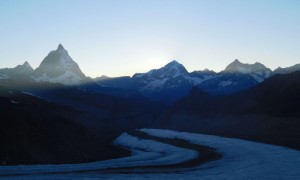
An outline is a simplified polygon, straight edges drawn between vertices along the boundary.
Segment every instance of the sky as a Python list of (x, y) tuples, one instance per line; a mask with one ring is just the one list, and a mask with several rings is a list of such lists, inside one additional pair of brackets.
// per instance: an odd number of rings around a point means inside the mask
[(174, 59), (183, 64), (188, 71), (201, 70), (207, 68), (218, 72), (222, 70), (236, 58), (245, 63), (251, 63), (260, 62), (272, 69), (291, 66), (300, 62), (300, 0), (253, 0), (249, 1), (235, 0), (50, 0), (46, 1), (36, 0), (0, 0), (0, 68), (9, 67), (14, 67), (27, 61), (36, 69), (51, 50), (55, 50), (60, 42), (65, 47), (72, 59), (76, 61), (84, 73), (89, 76), (94, 77), (105, 75), (113, 77), (118, 76), (132, 75), (137, 72), (146, 72), (163, 66)]

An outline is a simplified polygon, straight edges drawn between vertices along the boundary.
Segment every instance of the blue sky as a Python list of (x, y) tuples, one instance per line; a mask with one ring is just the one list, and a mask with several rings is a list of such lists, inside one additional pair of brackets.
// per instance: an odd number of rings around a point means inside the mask
[(219, 71), (235, 59), (248, 63), (260, 62), (273, 69), (279, 66), (284, 67), (290, 66), (300, 62), (300, 0), (251, 0), (247, 1), (237, 0), (126, 0), (50, 0), (46, 1), (34, 0), (0, 0), (0, 68), (7, 67), (13, 67), (27, 60), (35, 69), (47, 54), (52, 50), (56, 49), (58, 44), (62, 43), (74, 60), (78, 63), (85, 74), (94, 77), (104, 75), (112, 76), (131, 75), (137, 72), (144, 72), (154, 68), (158, 68), (174, 59), (185, 65), (188, 71), (199, 70), (206, 68)]

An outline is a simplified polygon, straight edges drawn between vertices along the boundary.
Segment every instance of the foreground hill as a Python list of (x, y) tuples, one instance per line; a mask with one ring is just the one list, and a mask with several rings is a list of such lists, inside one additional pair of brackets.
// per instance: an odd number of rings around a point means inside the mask
[(107, 137), (104, 136), (100, 137), (93, 134), (85, 128), (71, 120), (72, 118), (80, 115), (80, 112), (68, 107), (51, 103), (27, 93), (0, 87), (0, 112), (1, 116), (0, 125), (0, 162), (2, 165), (21, 164), (53, 164), (86, 162), (113, 158), (126, 153), (111, 146), (110, 143), (114, 136), (113, 132)]

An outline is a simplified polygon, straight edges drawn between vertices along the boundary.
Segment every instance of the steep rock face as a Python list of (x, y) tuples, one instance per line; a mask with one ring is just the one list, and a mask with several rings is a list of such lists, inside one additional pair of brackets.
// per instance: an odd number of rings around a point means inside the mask
[(78, 84), (85, 79), (85, 76), (80, 69), (77, 63), (70, 57), (68, 53), (60, 43), (57, 49), (58, 50), (51, 51), (44, 59), (38, 68), (35, 70), (33, 78), (38, 82), (47, 81), (45, 82), (59, 83), (67, 85)]

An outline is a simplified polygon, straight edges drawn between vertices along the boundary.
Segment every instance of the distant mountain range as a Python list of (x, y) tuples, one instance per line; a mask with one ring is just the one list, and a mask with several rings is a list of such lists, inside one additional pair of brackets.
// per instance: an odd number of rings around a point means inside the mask
[(174, 60), (167, 64), (161, 68), (151, 70), (145, 73), (136, 73), (131, 77), (127, 76), (114, 78), (110, 78), (106, 76), (102, 76), (94, 79), (86, 77), (76, 62), (70, 57), (68, 53), (60, 43), (57, 49), (48, 54), (41, 63), (39, 67), (34, 70), (27, 62), (14, 68), (8, 68), (0, 69), (0, 79), (25, 79), (37, 82), (42, 82), (59, 83), (65, 85), (95, 84), (99, 85), (103, 87), (115, 88), (126, 91), (137, 91), (147, 98), (169, 104), (182, 97), (188, 94), (192, 87), (197, 86), (203, 90), (212, 94), (228, 94), (241, 91), (252, 87), (270, 77), (276, 74), (282, 74), (289, 73), (300, 70), (300, 63), (287, 68), (278, 68), (273, 71), (262, 64), (257, 62), (253, 64), (245, 64), (236, 59), (231, 63), (222, 71), (218, 73), (208, 70), (188, 72), (183, 65)]

